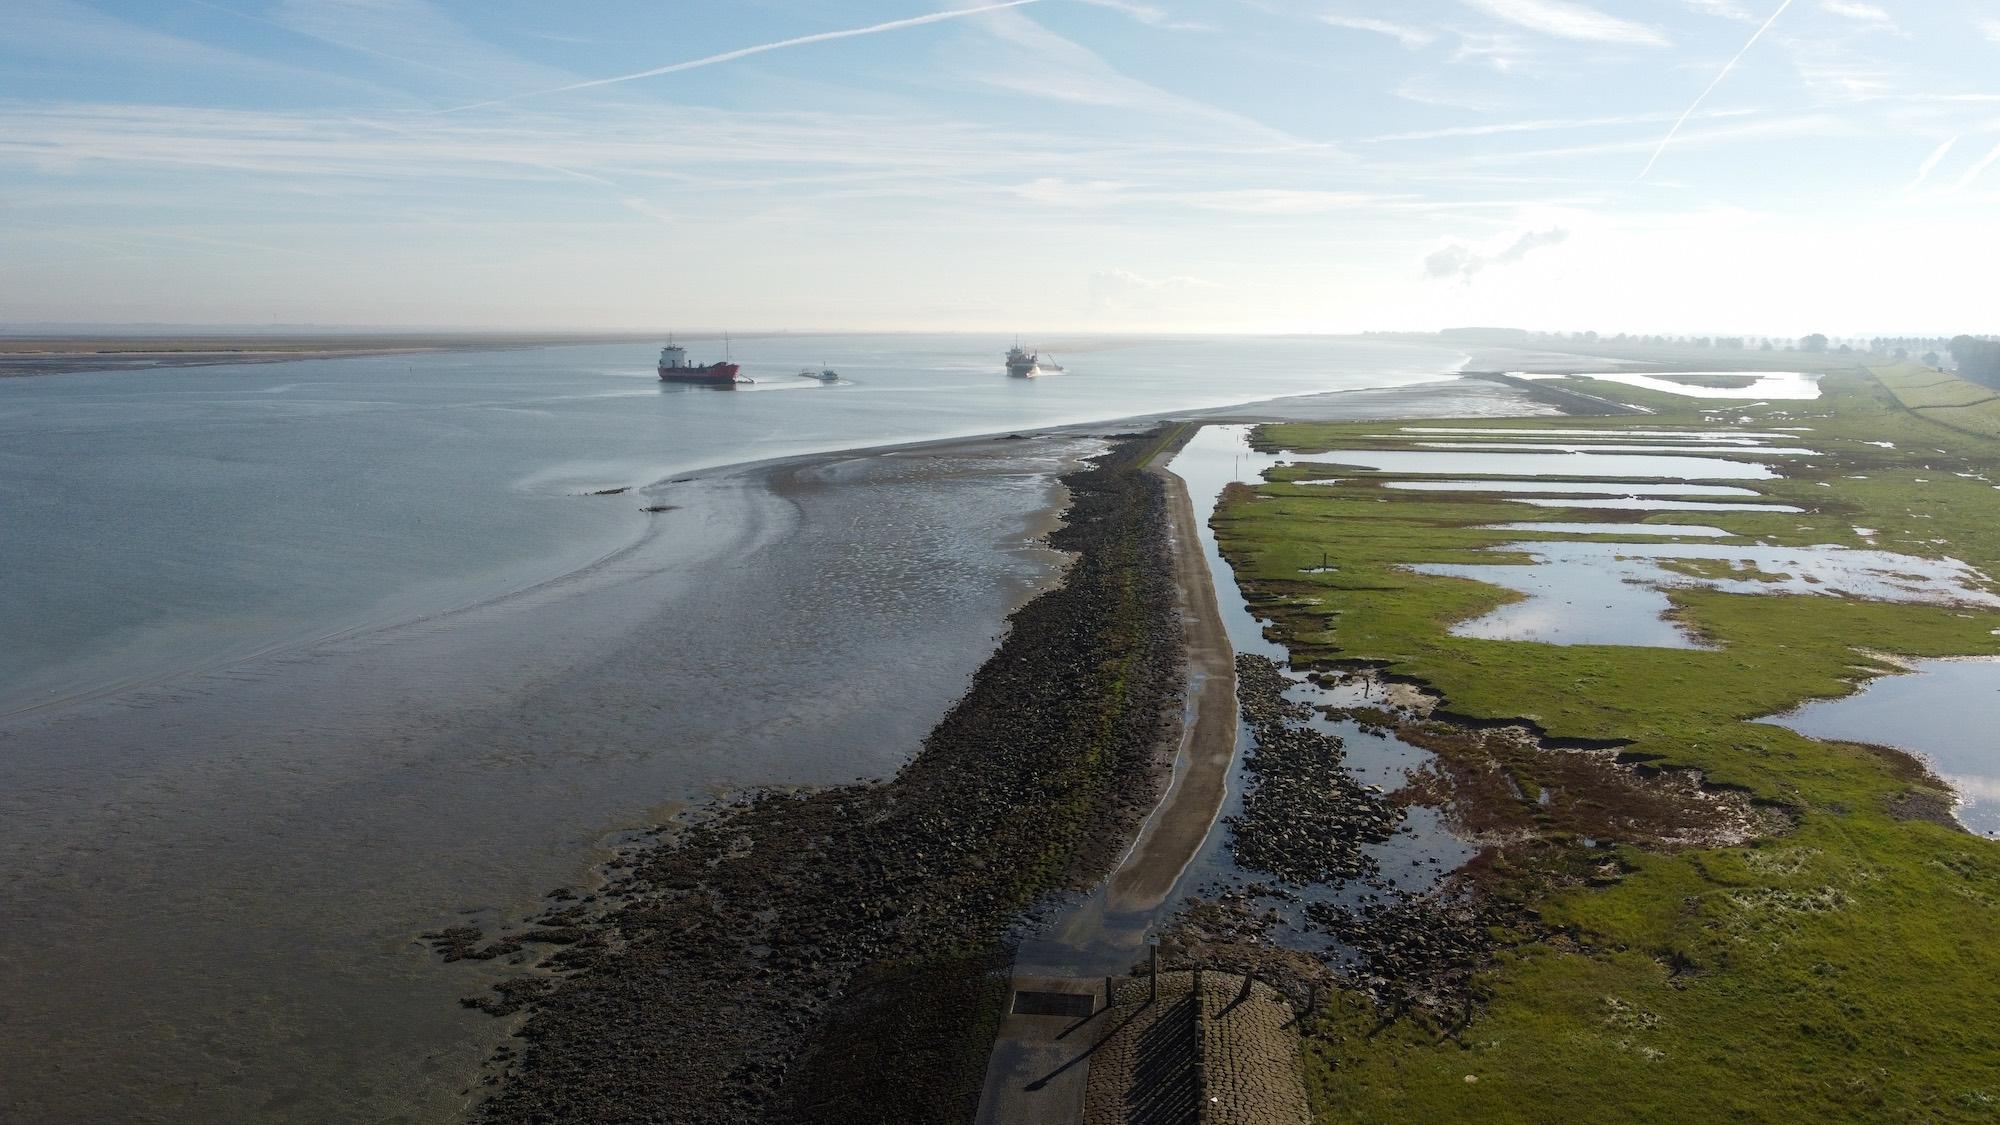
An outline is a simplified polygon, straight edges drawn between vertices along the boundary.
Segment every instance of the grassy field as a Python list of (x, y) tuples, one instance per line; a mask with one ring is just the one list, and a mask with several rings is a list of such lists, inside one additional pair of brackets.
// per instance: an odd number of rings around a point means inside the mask
[[(1517, 596), (1481, 582), (1413, 574), (1404, 563), (1507, 561), (1483, 550), (1519, 536), (1479, 527), (1508, 520), (1631, 520), (1631, 513), (1528, 508), (1478, 494), (1393, 491), (1367, 479), (1306, 486), (1296, 478), (1342, 476), (1332, 467), (1297, 466), (1252, 493), (1236, 492), (1215, 517), (1219, 537), (1249, 591), (1266, 597), (1298, 667), (1377, 660), (1442, 692), (1451, 712), (1487, 719), (1528, 718), (1557, 737), (1628, 740), (1631, 757), (1701, 771), (1711, 785), (1739, 788), (1792, 826), (1745, 847), (1666, 850), (1560, 834), (1490, 856), (1500, 892), (1528, 900), (1535, 921), (1510, 934), (1480, 984), (1483, 1002), (1468, 1027), (1446, 1038), (1416, 1020), (1389, 1021), (1353, 998), (1328, 1006), (1308, 1039), (1309, 1073), (1319, 1115), (1327, 1121), (1995, 1120), (2000, 1104), (2000, 845), (1909, 813), (1938, 807), (1938, 783), (1909, 758), (1857, 745), (1818, 742), (1753, 720), (1815, 697), (1843, 694), (1890, 655), (2000, 654), (1995, 614), (1958, 607), (1675, 590), (1675, 616), (1718, 647), (1695, 650), (1537, 644), (1452, 637), (1447, 628)], [(1645, 523), (1708, 523), (1773, 543), (1863, 545), (1862, 527), (1881, 549), (1961, 561), (2000, 574), (2000, 493), (1987, 478), (2000, 468), (2000, 418), (1938, 372), (1912, 365), (1828, 374), (1819, 402), (1725, 406), (1595, 381), (1575, 381), (1583, 390), (1658, 410), (1656, 416), (1577, 420), (1576, 428), (1811, 427), (1797, 437), (1823, 455), (1782, 461), (1785, 479), (1746, 484), (1805, 513), (1653, 512)], [(1297, 450), (1401, 445), (1392, 425), (1367, 424), (1267, 426), (1259, 444)], [(1509, 854), (1553, 847), (1586, 857), (1605, 878), (1559, 880)], [(1534, 761), (1514, 762), (1525, 801), (1540, 790)], [(1549, 428), (1547, 419), (1467, 424)], [(1326, 554), (1335, 572), (1305, 575)]]

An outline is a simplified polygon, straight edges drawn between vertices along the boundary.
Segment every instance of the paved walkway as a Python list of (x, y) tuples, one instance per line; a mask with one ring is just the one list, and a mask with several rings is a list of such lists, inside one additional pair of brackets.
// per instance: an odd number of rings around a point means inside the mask
[[(1088, 1054), (1102, 1035), (1105, 982), (1039, 978), (1015, 978), (991, 1057), (977, 1123), (981, 1125), (1076, 1125), (1080, 1122), (1090, 1064)], [(1081, 995), (1088, 998), (1092, 1015), (1036, 1015), (1015, 1011), (1032, 1005), (1020, 1001), (1022, 993)]]
[(1197, 532), (1196, 514), (1183, 480), (1157, 463), (1150, 470), (1162, 479), (1173, 518), (1172, 546), (1175, 575), (1180, 592), (1192, 718), (1183, 727), (1176, 777), (1123, 862), (1110, 878), (1108, 907), (1115, 911), (1145, 910), (1162, 902), (1206, 838), (1226, 796), (1238, 729), (1234, 653), (1223, 625), (1210, 574)]

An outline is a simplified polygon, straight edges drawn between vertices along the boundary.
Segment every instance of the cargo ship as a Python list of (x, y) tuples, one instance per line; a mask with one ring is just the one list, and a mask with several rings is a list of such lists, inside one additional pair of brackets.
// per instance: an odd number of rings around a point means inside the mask
[(1014, 377), (1033, 378), (1043, 374), (1038, 355), (1024, 350), (1018, 343), (1006, 353), (1006, 365), (1008, 374)]
[(658, 376), (661, 381), (709, 384), (733, 384), (737, 382), (740, 366), (728, 360), (701, 365), (687, 364), (685, 350), (670, 339), (669, 343), (662, 348), (657, 367)]

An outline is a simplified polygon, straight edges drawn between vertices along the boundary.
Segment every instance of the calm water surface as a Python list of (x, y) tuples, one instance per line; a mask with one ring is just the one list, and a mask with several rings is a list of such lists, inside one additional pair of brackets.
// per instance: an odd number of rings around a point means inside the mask
[[(629, 500), (578, 500), (596, 489), (644, 486), (698, 469), (787, 455), (1237, 403), (1280, 395), (1423, 382), (1455, 368), (1463, 357), (1443, 350), (1335, 339), (1100, 343), (1062, 352), (1069, 373), (1036, 380), (1006, 379), (997, 360), (1004, 343), (974, 337), (852, 337), (747, 340), (736, 351), (754, 385), (735, 390), (662, 386), (652, 373), (653, 347), (625, 344), (0, 380), (0, 569), (11, 579), (0, 609), (0, 714), (322, 636), (486, 598), (585, 564), (634, 541), (647, 523)], [(795, 373), (823, 361), (843, 373), (844, 384), (824, 387)]]
[(1814, 737), (1885, 745), (1918, 753), (1956, 790), (1959, 798), (1957, 816), (1969, 829), (1990, 836), (2000, 836), (2000, 747), (1991, 735), (1996, 721), (2000, 721), (2000, 659), (1919, 660), (1908, 674), (1885, 676), (1868, 683), (1860, 692), (1843, 698), (1811, 702), (1787, 714), (1766, 720)]

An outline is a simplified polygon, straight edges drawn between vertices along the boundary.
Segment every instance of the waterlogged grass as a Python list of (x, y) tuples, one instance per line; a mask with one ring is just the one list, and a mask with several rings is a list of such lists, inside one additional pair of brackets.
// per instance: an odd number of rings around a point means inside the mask
[[(1454, 637), (1446, 630), (1514, 598), (1493, 585), (1409, 573), (1409, 562), (1507, 562), (1494, 548), (1519, 536), (1477, 526), (1520, 518), (1525, 509), (1485, 493), (1402, 492), (1349, 474), (1343, 484), (1234, 489), (1215, 519), (1223, 547), (1300, 664), (1367, 659), (1429, 682), (1461, 715), (1531, 719), (1558, 737), (1629, 740), (1629, 752), (1664, 765), (1691, 767), (1783, 811), (1790, 826), (1750, 846), (1664, 851), (1567, 841), (1570, 869), (1598, 864), (1599, 879), (1550, 879), (1547, 858), (1502, 848), (1491, 869), (1501, 894), (1527, 900), (1538, 920), (1506, 939), (1472, 1019), (1453, 1036), (1339, 997), (1308, 1036), (1308, 1069), (1319, 1117), (1328, 1121), (1995, 1120), (2000, 1100), (2000, 844), (1903, 814), (1938, 784), (1907, 758), (1858, 745), (1818, 742), (1754, 720), (1807, 699), (1845, 693), (1858, 676), (1884, 668), (1876, 653), (1929, 656), (2000, 653), (2000, 615), (1958, 607), (1674, 590), (1675, 616), (1719, 648), (1704, 650), (1544, 645)], [(1953, 557), (2000, 575), (2000, 492), (1980, 477), (2000, 475), (2000, 421), (1975, 406), (1924, 410), (1924, 403), (1972, 403), (1965, 390), (1928, 388), (1934, 399), (1912, 399), (1905, 382), (1945, 377), (1907, 364), (1876, 373), (1830, 373), (1818, 402), (1713, 407), (1602, 382), (1589, 391), (1660, 410), (1647, 418), (1577, 420), (1578, 429), (1702, 427), (1752, 417), (1748, 430), (1810, 425), (1796, 439), (1825, 453), (1784, 463), (1785, 479), (1751, 486), (1806, 513), (1703, 513), (1701, 520), (1768, 543), (1865, 545), (1931, 558)], [(1386, 428), (1375, 424), (1270, 426), (1257, 434), (1264, 448), (1341, 449)], [(1603, 520), (1605, 512), (1546, 509), (1536, 519)], [(1275, 477), (1344, 475), (1301, 465)]]

